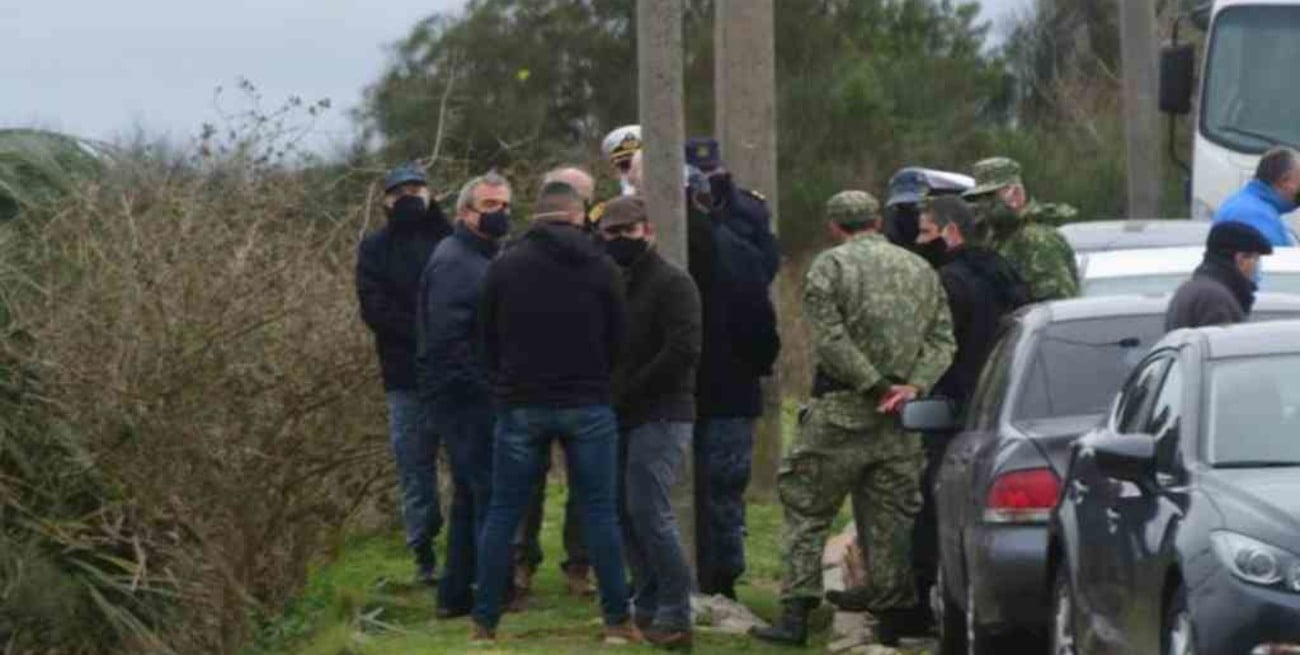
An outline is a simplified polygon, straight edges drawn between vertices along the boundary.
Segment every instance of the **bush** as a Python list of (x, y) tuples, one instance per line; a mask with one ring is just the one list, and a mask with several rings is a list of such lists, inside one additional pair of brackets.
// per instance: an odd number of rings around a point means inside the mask
[[(309, 560), (390, 475), (382, 405), (369, 339), (357, 316), (352, 274), (355, 248), (372, 206), (346, 173), (302, 172), (237, 148), (226, 155), (205, 147), (207, 155), (189, 159), (141, 149), (125, 156), (106, 177), (9, 225), (0, 295), (14, 321), (1, 344), (0, 431), (0, 645), (23, 652), (234, 652), (244, 641), (250, 614), (276, 608), (302, 581)], [(321, 179), (340, 181), (329, 195)]]

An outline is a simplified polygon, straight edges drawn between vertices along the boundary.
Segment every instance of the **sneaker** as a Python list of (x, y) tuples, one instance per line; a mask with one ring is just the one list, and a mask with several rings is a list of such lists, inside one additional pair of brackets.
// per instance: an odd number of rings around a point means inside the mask
[(494, 630), (485, 627), (474, 621), (473, 629), (470, 638), (471, 645), (491, 645), (496, 643), (496, 635)]
[(641, 643), (644, 639), (642, 635), (635, 625), (630, 619), (614, 626), (605, 626), (603, 633), (603, 643), (606, 645), (628, 645)]
[(674, 651), (691, 651), (693, 646), (693, 636), (691, 630), (676, 630), (651, 627), (643, 632), (644, 639), (654, 647), (660, 649)]

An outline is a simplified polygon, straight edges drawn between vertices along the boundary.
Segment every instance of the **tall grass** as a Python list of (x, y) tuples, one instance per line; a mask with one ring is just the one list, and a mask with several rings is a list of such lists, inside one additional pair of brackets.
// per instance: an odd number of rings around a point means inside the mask
[(8, 323), (0, 333), (0, 412), (0, 652), (234, 652), (245, 641), (250, 617), (275, 607), (302, 581), (308, 562), (389, 476), (383, 413), (370, 342), (357, 317), (352, 275), (355, 246), (372, 205), (344, 176), (326, 179), (234, 154), (223, 159), (170, 157), (141, 151), (124, 157), (106, 178), (78, 186), (60, 201), (5, 226), (0, 298)]

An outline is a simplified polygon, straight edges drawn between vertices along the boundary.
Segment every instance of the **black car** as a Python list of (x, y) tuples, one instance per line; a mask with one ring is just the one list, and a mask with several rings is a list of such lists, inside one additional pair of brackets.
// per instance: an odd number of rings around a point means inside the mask
[[(1050, 623), (1048, 560), (1048, 521), (1057, 502), (1070, 456), (1070, 444), (1103, 420), (1117, 390), (1142, 356), (1162, 338), (1167, 297), (1114, 296), (1061, 301), (1030, 306), (1012, 316), (984, 369), (960, 433), (950, 444), (934, 485), (939, 533), (939, 568), (933, 602), (943, 653), (995, 651), (994, 637), (1011, 632), (1046, 633)], [(943, 400), (912, 402), (904, 411), (904, 426), (916, 430), (942, 430), (950, 421)], [(1254, 318), (1300, 317), (1300, 297), (1260, 295)]]
[(1176, 331), (1161, 342), (1130, 375), (1104, 425), (1076, 442), (1060, 505), (1052, 520), (1049, 562), (1053, 572), (1053, 653), (1300, 654), (1300, 321)]

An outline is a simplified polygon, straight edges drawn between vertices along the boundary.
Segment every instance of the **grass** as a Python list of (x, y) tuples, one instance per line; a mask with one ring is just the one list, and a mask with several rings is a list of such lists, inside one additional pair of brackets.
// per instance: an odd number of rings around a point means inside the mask
[[(246, 655), (376, 655), (461, 653), (469, 649), (470, 620), (437, 621), (433, 617), (435, 606), (432, 591), (411, 585), (412, 566), (399, 534), (355, 539), (343, 547), (334, 561), (314, 569), (304, 593), (286, 607), (284, 612), (264, 623), (258, 642)], [(505, 615), (500, 628), (497, 646), (473, 650), (482, 653), (541, 653), (561, 655), (597, 652), (626, 652), (628, 648), (602, 647), (595, 637), (601, 631), (596, 602), (567, 597), (557, 563), (563, 558), (560, 520), (549, 520), (543, 525), (542, 542), (546, 558), (534, 581), (534, 594), (525, 613)], [(751, 504), (749, 508), (748, 573), (737, 590), (742, 601), (762, 617), (770, 617), (777, 611), (780, 569), (779, 547), (781, 512), (778, 505)], [(714, 654), (788, 654), (791, 650), (770, 646), (747, 637), (697, 632), (696, 652)], [(548, 507), (562, 507), (566, 491), (561, 484), (552, 484), (548, 491)], [(828, 633), (821, 629), (811, 647), (822, 650)], [(818, 617), (820, 625), (828, 623), (830, 613), (820, 610)], [(842, 511), (838, 526), (847, 523), (847, 513)]]

